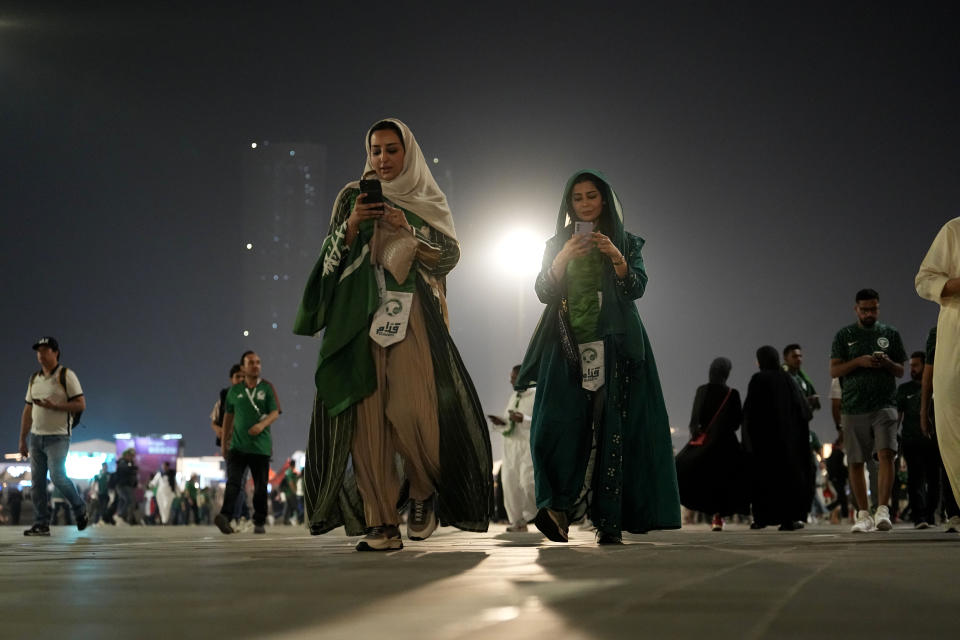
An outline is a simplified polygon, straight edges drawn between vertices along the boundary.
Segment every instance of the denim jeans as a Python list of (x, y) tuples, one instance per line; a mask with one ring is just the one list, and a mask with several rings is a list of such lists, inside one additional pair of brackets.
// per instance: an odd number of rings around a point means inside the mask
[(32, 477), (32, 498), (36, 513), (35, 524), (50, 525), (50, 515), (46, 479), (48, 471), (54, 486), (59, 489), (77, 517), (84, 513), (84, 504), (74, 484), (67, 476), (65, 466), (70, 440), (69, 435), (40, 435), (29, 433), (28, 445)]

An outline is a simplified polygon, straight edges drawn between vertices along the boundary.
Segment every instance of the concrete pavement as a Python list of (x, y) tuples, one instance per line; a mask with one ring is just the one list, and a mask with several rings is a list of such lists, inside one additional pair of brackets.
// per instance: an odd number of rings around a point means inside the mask
[(266, 536), (247, 533), (224, 536), (212, 527), (98, 527), (79, 533), (72, 527), (55, 527), (50, 538), (24, 538), (21, 527), (0, 527), (0, 614), (4, 637), (108, 637), (121, 633), (136, 638), (218, 637), (239, 638), (525, 638), (575, 639), (580, 638), (855, 638), (953, 634), (960, 603), (957, 581), (960, 536), (899, 525), (891, 533), (849, 534), (847, 526), (818, 525), (796, 532), (752, 531), (741, 524), (715, 534), (702, 525), (644, 535), (627, 535), (623, 547), (596, 547), (591, 533), (574, 530), (569, 545), (546, 542), (538, 533), (508, 534), (495, 524), (487, 534), (466, 534), (446, 527), (425, 542), (406, 542), (404, 551), (387, 554), (353, 552), (354, 538), (345, 538), (341, 531), (314, 538), (298, 527), (269, 527)]

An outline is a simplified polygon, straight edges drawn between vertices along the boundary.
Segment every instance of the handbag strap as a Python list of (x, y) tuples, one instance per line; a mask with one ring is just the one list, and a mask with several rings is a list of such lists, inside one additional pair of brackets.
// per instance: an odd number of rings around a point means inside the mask
[(725, 406), (732, 392), (732, 388), (728, 388), (728, 391), (724, 399), (711, 420), (705, 428), (704, 427), (703, 433), (706, 433), (709, 429), (714, 423)]

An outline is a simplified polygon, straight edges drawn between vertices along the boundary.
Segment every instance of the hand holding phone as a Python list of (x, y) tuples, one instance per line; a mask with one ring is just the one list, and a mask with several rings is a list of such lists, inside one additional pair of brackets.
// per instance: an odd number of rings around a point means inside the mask
[(383, 200), (382, 189), (380, 181), (376, 179), (371, 179), (367, 180), (360, 180), (359, 185), (360, 190), (363, 195), (363, 200), (364, 204), (382, 204)]
[(574, 224), (574, 234), (579, 236), (588, 235), (592, 233), (594, 227), (593, 222), (576, 221)]

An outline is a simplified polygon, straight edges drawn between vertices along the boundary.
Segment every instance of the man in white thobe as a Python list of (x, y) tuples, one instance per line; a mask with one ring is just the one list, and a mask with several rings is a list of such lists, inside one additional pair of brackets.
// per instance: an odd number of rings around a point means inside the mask
[[(530, 447), (530, 433), (535, 393), (535, 387), (521, 391), (514, 391), (511, 395), (505, 411), (505, 418), (494, 416), (488, 416), (496, 429), (501, 431), (504, 438), (503, 448), (504, 454), (501, 469), (501, 478), (504, 504), (510, 523), (507, 532), (521, 532), (527, 530), (527, 523), (535, 518), (537, 512), (535, 494), (535, 486), (533, 465)], [(513, 367), (510, 379), (511, 387), (515, 384), (520, 366)]]
[(935, 366), (933, 376), (934, 411), (939, 444), (943, 461), (955, 499), (960, 500), (960, 370), (955, 365), (960, 359), (960, 218), (954, 218), (943, 226), (937, 235), (921, 265), (914, 281), (918, 295), (941, 305), (937, 327), (936, 358), (938, 363), (949, 363), (949, 366)]

